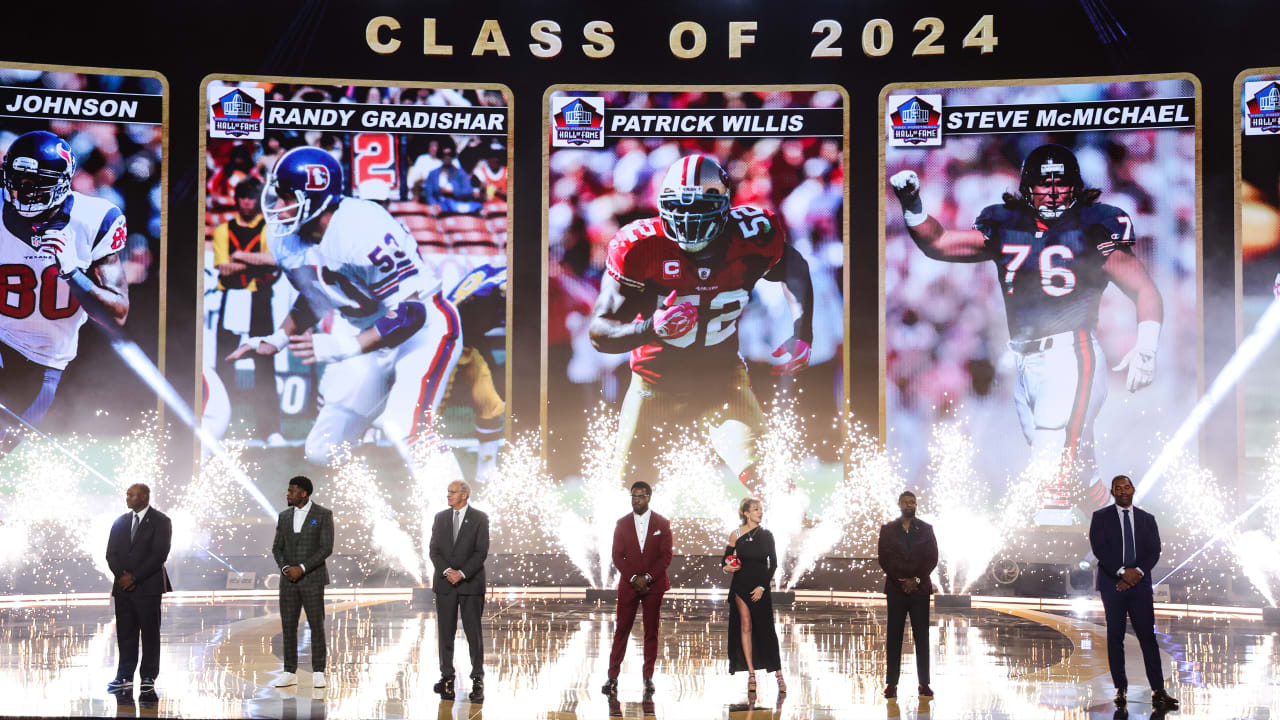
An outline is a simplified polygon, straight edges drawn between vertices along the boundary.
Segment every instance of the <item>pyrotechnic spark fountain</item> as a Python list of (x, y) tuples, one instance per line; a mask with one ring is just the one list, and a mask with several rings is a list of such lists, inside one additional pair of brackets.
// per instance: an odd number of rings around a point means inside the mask
[[(121, 337), (113, 337), (111, 346), (124, 362), (150, 387), (179, 418), (182, 422), (196, 434), (200, 441), (231, 469), (237, 467), (216, 438), (202, 428), (198, 418), (137, 344)], [(268, 518), (276, 519), (277, 511), (247, 474), (233, 471), (232, 475), (242, 486), (246, 493), (256, 501)]]
[(357, 516), (369, 523), (369, 539), (372, 545), (389, 561), (398, 566), (410, 575), (416, 583), (422, 585), (426, 551), (425, 545), (419, 553), (415, 548), (413, 540), (396, 519), (395, 514), (378, 487), (374, 471), (361, 459), (352, 454), (349, 449), (343, 448), (334, 454), (330, 462), (331, 476), (333, 480), (335, 497), (354, 504)]

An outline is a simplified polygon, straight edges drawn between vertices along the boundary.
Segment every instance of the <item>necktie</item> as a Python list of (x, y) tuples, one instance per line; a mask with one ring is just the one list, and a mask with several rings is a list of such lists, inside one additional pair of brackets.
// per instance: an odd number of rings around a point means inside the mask
[(1133, 531), (1129, 515), (1129, 509), (1122, 510), (1123, 516), (1123, 554), (1122, 565), (1127, 568), (1131, 568), (1135, 566), (1136, 562), (1136, 552)]
[(460, 530), (462, 515), (461, 511), (455, 509), (454, 513), (452, 538), (455, 543), (456, 541)]
[(134, 513), (131, 527), (130, 538), (132, 543), (136, 535), (137, 530), (139, 526), (139, 518), (138, 514)]

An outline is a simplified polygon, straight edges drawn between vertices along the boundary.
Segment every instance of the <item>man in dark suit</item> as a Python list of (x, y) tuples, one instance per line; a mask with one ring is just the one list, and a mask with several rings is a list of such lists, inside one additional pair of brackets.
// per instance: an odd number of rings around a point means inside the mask
[(297, 684), (298, 645), (297, 630), (301, 611), (305, 608), (311, 639), (313, 687), (325, 688), (326, 646), (324, 623), (324, 586), (330, 582), (325, 561), (332, 552), (334, 540), (333, 512), (310, 501), (314, 486), (308, 477), (298, 476), (290, 479), (287, 494), (289, 508), (280, 513), (272, 549), (274, 558), (281, 571), (279, 600), (283, 634), (284, 671), (274, 684), (278, 688)]
[(1153, 692), (1152, 702), (1155, 709), (1176, 709), (1179, 703), (1166, 692), (1154, 627), (1153, 589), (1150, 574), (1161, 555), (1161, 541), (1153, 515), (1133, 506), (1134, 487), (1129, 476), (1117, 475), (1112, 480), (1111, 493), (1115, 500), (1113, 505), (1098, 510), (1093, 514), (1089, 534), (1091, 549), (1097, 560), (1097, 588), (1101, 594), (1107, 626), (1108, 661), (1116, 690), (1115, 703), (1120, 707), (1127, 703), (1127, 680), (1124, 661), (1124, 642), (1126, 617), (1130, 618), (1142, 652), (1147, 677)]
[(631, 486), (632, 512), (620, 519), (615, 528), (612, 547), (613, 563), (620, 573), (616, 606), (616, 626), (610, 658), (607, 681), (602, 688), (603, 693), (610, 696), (617, 695), (617, 679), (638, 608), (643, 608), (644, 650), (643, 678), (645, 696), (651, 696), (655, 690), (652, 678), (656, 662), (660, 610), (663, 595), (671, 586), (666, 572), (673, 558), (673, 543), (669, 520), (648, 508), (652, 490), (648, 483), (640, 481)]
[(108, 565), (115, 578), (112, 589), (115, 607), (119, 660), (116, 677), (108, 686), (112, 692), (129, 691), (138, 665), (138, 647), (141, 638), (142, 651), (140, 693), (154, 694), (155, 679), (158, 675), (160, 658), (161, 600), (163, 593), (173, 591), (164, 564), (170, 550), (172, 527), (170, 519), (158, 510), (149, 506), (150, 492), (148, 485), (134, 484), (126, 490), (126, 503), (130, 511), (117, 519), (111, 528), (106, 555)]
[(438, 625), (438, 646), (441, 678), (432, 689), (444, 698), (452, 700), (455, 696), (453, 658), (459, 611), (470, 654), (472, 687), (469, 700), (482, 703), (484, 697), (483, 681), (484, 675), (481, 624), (485, 595), (485, 574), (484, 563), (489, 549), (489, 521), (485, 513), (469, 505), (470, 485), (464, 481), (454, 481), (448, 486), (447, 497), (449, 508), (438, 513), (434, 519), (429, 545), (429, 555), (434, 567), (433, 583)]
[(920, 697), (931, 699), (929, 631), (930, 596), (933, 591), (930, 576), (938, 562), (938, 546), (932, 526), (916, 517), (917, 499), (911, 491), (905, 491), (899, 496), (900, 518), (881, 526), (878, 542), (878, 561), (886, 574), (885, 587), (888, 620), (886, 698), (897, 698), (905, 623), (909, 614), (913, 633)]

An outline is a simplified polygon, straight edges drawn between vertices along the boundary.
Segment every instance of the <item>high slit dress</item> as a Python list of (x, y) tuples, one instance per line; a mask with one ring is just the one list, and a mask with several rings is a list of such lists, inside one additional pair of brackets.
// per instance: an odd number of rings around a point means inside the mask
[[(752, 664), (756, 670), (775, 672), (781, 668), (779, 646), (775, 625), (770, 584), (777, 567), (777, 559), (774, 539), (771, 533), (762, 527), (757, 527), (738, 538), (736, 546), (726, 546), (724, 558), (736, 551), (742, 567), (732, 576), (729, 592), (729, 619), (728, 632), (729, 670), (731, 674), (747, 670), (747, 662), (742, 648), (741, 623), (738, 604), (733, 598), (741, 597), (750, 614), (751, 626)], [(755, 587), (762, 587), (764, 591), (759, 601), (753, 602), (750, 596)]]

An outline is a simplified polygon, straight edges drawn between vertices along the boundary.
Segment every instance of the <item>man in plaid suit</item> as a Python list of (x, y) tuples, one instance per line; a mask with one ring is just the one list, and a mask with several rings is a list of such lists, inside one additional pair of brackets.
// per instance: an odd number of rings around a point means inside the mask
[(324, 587), (329, 581), (325, 560), (332, 553), (334, 538), (333, 512), (312, 502), (313, 483), (305, 476), (290, 478), (287, 494), (289, 508), (280, 513), (273, 545), (273, 556), (281, 570), (280, 593), (280, 610), (283, 630), (284, 672), (274, 685), (278, 688), (296, 684), (298, 646), (297, 631), (300, 611), (305, 608), (311, 635), (313, 687), (325, 688), (326, 647), (324, 629)]

